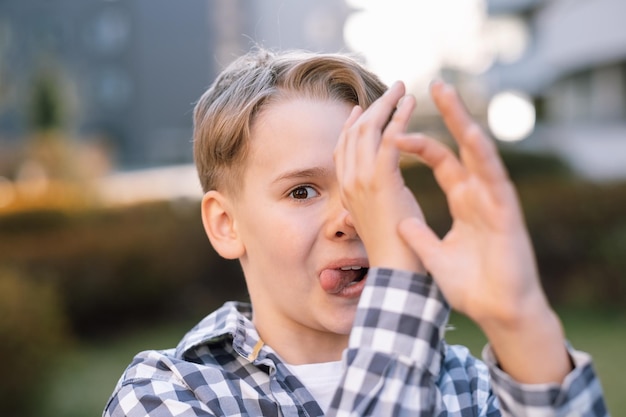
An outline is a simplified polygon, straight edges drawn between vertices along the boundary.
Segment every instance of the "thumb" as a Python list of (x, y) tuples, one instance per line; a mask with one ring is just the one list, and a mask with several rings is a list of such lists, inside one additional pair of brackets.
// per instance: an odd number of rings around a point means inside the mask
[(416, 217), (411, 217), (403, 220), (399, 223), (398, 228), (399, 235), (416, 254), (420, 258), (427, 270), (431, 270), (430, 265), (441, 244), (440, 239), (424, 221)]

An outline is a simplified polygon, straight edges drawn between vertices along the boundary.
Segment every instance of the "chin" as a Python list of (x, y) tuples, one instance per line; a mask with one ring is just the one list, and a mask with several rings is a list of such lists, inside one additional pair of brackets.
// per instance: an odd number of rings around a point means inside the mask
[(338, 313), (332, 320), (329, 324), (329, 330), (334, 333), (342, 335), (347, 335), (351, 332), (354, 321), (356, 311), (356, 307), (347, 312)]

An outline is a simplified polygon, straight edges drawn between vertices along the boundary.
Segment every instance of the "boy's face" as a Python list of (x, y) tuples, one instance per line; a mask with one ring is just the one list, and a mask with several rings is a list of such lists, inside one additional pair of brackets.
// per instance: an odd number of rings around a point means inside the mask
[(351, 110), (351, 105), (334, 101), (322, 101), (301, 98), (273, 103), (259, 115), (252, 129), (251, 146), (241, 192), (235, 198), (233, 215), (239, 237), (245, 249), (244, 255), (240, 258), (253, 304), (254, 322), (266, 344), (280, 335), (288, 340), (313, 341), (317, 344), (337, 344), (345, 347), (352, 324), (357, 303), (363, 288), (368, 265), (365, 249), (341, 203), (333, 158), (333, 153), (343, 125)]

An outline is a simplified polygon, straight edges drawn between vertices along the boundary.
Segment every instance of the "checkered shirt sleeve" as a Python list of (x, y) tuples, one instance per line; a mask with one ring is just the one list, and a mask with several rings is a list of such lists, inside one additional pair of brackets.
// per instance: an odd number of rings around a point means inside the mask
[(499, 398), (502, 415), (506, 416), (533, 417), (537, 416), (576, 417), (603, 417), (609, 415), (604, 399), (602, 387), (593, 368), (591, 357), (587, 354), (570, 348), (569, 352), (574, 368), (566, 377), (562, 384), (519, 384), (497, 366), (497, 362), (494, 354), (488, 344), (483, 351), (483, 359), (488, 366), (491, 374), (493, 388)]
[(444, 299), (429, 277), (417, 276), (409, 272), (372, 268), (360, 300), (350, 338), (348, 350), (344, 353), (344, 359), (347, 363), (347, 370), (331, 404), (328, 416), (429, 416), (438, 415), (436, 408), (441, 402), (440, 393), (436, 386), (442, 359), (442, 344), (443, 330), (447, 320), (448, 310)]
[[(150, 351), (137, 355), (120, 382), (103, 413), (103, 417), (144, 417), (148, 416), (159, 417), (171, 417), (176, 416), (189, 417), (212, 416), (210, 408), (200, 400), (184, 381), (190, 376), (178, 375), (172, 371), (177, 368), (171, 361), (171, 355), (165, 355), (160, 352)], [(197, 378), (204, 377), (199, 372)]]
[(449, 309), (442, 295), (430, 277), (417, 275), (408, 272), (372, 268), (359, 304), (348, 348), (344, 356), (347, 368), (327, 415), (334, 416), (508, 416), (524, 417), (608, 416), (599, 384), (587, 355), (572, 352), (573, 361), (576, 367), (561, 385), (523, 385), (517, 383), (500, 369), (487, 346), (486, 364), (472, 357), (467, 349), (461, 346), (449, 346), (443, 340)]

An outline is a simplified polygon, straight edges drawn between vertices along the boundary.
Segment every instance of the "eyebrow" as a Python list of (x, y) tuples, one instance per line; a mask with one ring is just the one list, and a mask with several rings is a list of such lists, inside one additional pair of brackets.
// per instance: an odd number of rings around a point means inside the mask
[(302, 179), (315, 178), (326, 177), (334, 175), (329, 168), (315, 167), (312, 168), (295, 170), (286, 172), (282, 174), (273, 180), (273, 183), (278, 183), (285, 180)]

